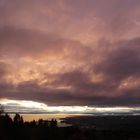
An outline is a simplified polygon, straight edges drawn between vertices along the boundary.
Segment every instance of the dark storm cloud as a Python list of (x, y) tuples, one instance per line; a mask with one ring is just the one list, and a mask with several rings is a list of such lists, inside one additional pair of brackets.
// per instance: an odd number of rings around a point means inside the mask
[[(56, 104), (65, 105), (85, 105), (83, 104), (92, 105), (111, 105), (115, 106), (118, 105), (122, 105), (126, 106), (133, 105), (138, 106), (140, 97), (139, 94), (139, 84), (132, 88), (126, 87), (123, 89), (119, 89), (122, 83), (122, 81), (128, 79), (129, 77), (133, 77), (139, 79), (140, 63), (140, 48), (139, 50), (140, 43), (140, 39), (137, 38), (132, 40), (126, 40), (114, 43), (112, 49), (108, 49), (106, 53), (102, 57), (101, 61), (97, 64), (90, 65), (90, 69), (93, 69), (93, 73), (92, 71), (75, 70), (56, 74), (50, 74), (52, 79), (50, 83), (46, 83), (43, 85), (38, 85), (38, 81), (29, 81), (21, 82), (16, 88), (11, 86), (11, 91), (7, 90), (10, 84), (1, 85), (1, 89), (6, 89), (1, 92), (1, 97), (13, 98), (17, 99), (36, 100), (42, 101), (52, 105), (58, 105)], [(98, 82), (94, 81), (94, 71), (97, 74), (103, 74), (103, 80)], [(69, 87), (71, 88), (62, 89), (58, 87)], [(92, 79), (93, 76), (93, 81)]]
[(139, 30), (140, 22), (140, 0), (105, 0), (59, 0), (12, 0), (0, 0), (0, 82), (0, 98), (24, 99), (41, 101), (53, 105), (89, 105), (132, 106), (139, 106), (140, 92), (139, 88), (140, 84), (140, 34)]
[(8, 27), (2, 28), (0, 28), (0, 55), (1, 57), (8, 56), (12, 58), (13, 57), (27, 57), (25, 56), (32, 57), (38, 59), (39, 57), (46, 56), (46, 57), (52, 55), (60, 57), (70, 57), (70, 59), (80, 60), (86, 57), (87, 55), (92, 54), (92, 49), (88, 48), (83, 45), (78, 41), (76, 41), (59, 37), (59, 36), (52, 34), (48, 34), (38, 31), (33, 30), (16, 28), (6, 26)]
[(8, 71), (7, 68), (7, 64), (3, 63), (5, 62), (0, 62), (0, 77), (1, 79), (6, 75)]
[(138, 96), (134, 96), (134, 92), (132, 96), (132, 94), (128, 94), (128, 91), (125, 91), (126, 95), (118, 96), (114, 96), (114, 97), (102, 95), (103, 96), (98, 96), (93, 94), (89, 96), (89, 95), (84, 94), (80, 93), (74, 93), (73, 95), (73, 92), (66, 90), (57, 90), (46, 88), (38, 88), (38, 86), (32, 86), (34, 87), (34, 91), (32, 88), (28, 88), (28, 91), (26, 86), (29, 86), (25, 84), (24, 86), (24, 88), (22, 84), (22, 88), (20, 87), (13, 92), (7, 93), (9, 92), (5, 91), (5, 94), (0, 94), (2, 98), (17, 99), (31, 100), (40, 101), (46, 103), (49, 105), (86, 105), (105, 106), (139, 106), (139, 101), (140, 97)]
[(40, 33), (40, 32), (25, 29), (21, 29), (10, 27), (4, 27), (6, 28), (1, 28), (0, 33), (0, 45), (1, 45), (0, 49), (1, 55), (8, 54), (12, 53), (16, 55), (16, 54), (22, 57), (23, 56), (29, 55), (30, 56), (39, 54), (46, 50), (44, 49), (47, 48), (47, 52), (48, 51), (54, 50), (54, 52), (57, 51), (57, 48), (61, 49), (60, 46), (57, 46), (56, 49), (54, 45), (56, 42), (60, 42), (57, 40), (59, 39), (54, 36), (49, 35)]
[(109, 52), (107, 52), (107, 56), (105, 53), (104, 59), (99, 63), (95, 66), (96, 71), (100, 73), (100, 72), (104, 74), (107, 77), (111, 77), (109, 78), (116, 80), (117, 82), (117, 79), (120, 80), (127, 78), (130, 76), (139, 76), (140, 66), (140, 38), (135, 38), (137, 39), (122, 41), (118, 42), (114, 44), (112, 44), (112, 50), (111, 48)]
[[(55, 86), (61, 87), (62, 86), (71, 87), (71, 90), (73, 95), (76, 94), (78, 96), (82, 96), (80, 95), (87, 96), (97, 96), (104, 95), (108, 92), (110, 92), (114, 89), (116, 85), (112, 84), (108, 82), (108, 83), (103, 82), (105, 81), (97, 82), (92, 81), (92, 80), (91, 76), (93, 75), (88, 72), (83, 72), (79, 70), (74, 70), (76, 71), (67, 72), (62, 74), (58, 74), (57, 77), (56, 75), (54, 81), (51, 83)], [(93, 78), (94, 80), (94, 75)]]

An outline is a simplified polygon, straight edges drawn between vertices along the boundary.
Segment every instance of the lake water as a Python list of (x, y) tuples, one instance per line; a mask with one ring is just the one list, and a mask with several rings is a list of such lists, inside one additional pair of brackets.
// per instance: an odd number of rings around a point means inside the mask
[[(82, 116), (86, 114), (19, 114), (23, 117), (24, 121), (28, 121), (29, 122), (34, 120), (37, 121), (40, 119), (47, 120), (56, 119), (58, 123), (58, 126), (61, 127), (71, 126), (67, 124), (60, 122), (64, 119), (62, 118), (77, 116)], [(15, 115), (16, 114), (10, 114), (10, 117), (13, 119)]]
[[(58, 115), (60, 114), (19, 114), (23, 117), (24, 121), (30, 121), (35, 120), (36, 121), (40, 119), (47, 120), (55, 119), (58, 120), (62, 118), (68, 117), (70, 115), (62, 114)], [(15, 115), (13, 114), (12, 114), (10, 115), (12, 119)]]
[[(47, 120), (49, 120), (54, 119), (59, 120), (63, 118), (75, 116), (82, 116), (86, 114), (19, 114), (23, 117), (24, 121), (30, 121), (35, 120), (36, 121), (40, 119)], [(11, 118), (14, 119), (12, 118), (16, 115), (14, 114), (10, 114)]]

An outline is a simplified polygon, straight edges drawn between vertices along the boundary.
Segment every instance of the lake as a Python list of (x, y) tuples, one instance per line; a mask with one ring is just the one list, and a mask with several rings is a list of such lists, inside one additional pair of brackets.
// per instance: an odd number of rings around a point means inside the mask
[[(64, 119), (63, 118), (69, 117), (80, 116), (84, 116), (87, 114), (19, 114), (23, 117), (24, 121), (28, 121), (29, 122), (34, 120), (37, 121), (40, 119), (47, 120), (56, 119), (58, 123), (58, 126), (61, 127), (71, 126), (68, 124), (60, 122)], [(10, 117), (13, 119), (15, 115), (16, 114), (10, 114)]]

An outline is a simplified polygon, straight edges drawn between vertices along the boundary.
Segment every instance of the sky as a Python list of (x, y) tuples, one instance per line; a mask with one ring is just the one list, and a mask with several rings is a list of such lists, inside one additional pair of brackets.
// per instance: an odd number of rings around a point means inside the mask
[(37, 102), (51, 106), (91, 106), (114, 107), (118, 106), (133, 107), (140, 107), (140, 0), (0, 0), (0, 103), (4, 100), (15, 101), (23, 101)]

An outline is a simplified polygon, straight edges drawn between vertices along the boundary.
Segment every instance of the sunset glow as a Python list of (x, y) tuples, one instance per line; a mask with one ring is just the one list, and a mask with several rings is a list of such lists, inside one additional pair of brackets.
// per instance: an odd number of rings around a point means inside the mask
[(33, 108), (37, 108), (41, 110), (64, 112), (68, 110), (71, 112), (90, 112), (119, 111), (126, 112), (135, 109), (133, 108), (139, 109), (140, 105), (140, 21), (140, 0), (134, 0), (65, 0), (0, 0), (0, 78), (0, 104), (15, 104), (28, 108), (29, 112)]
[[(22, 100), (17, 100), (1, 99), (0, 101), (3, 106), (5, 107), (5, 111), (10, 113), (11, 112), (29, 113), (35, 113), (33, 112), (40, 113), (57, 113), (61, 114), (70, 113), (87, 113), (91, 114), (102, 113), (126, 113), (139, 114), (140, 112), (138, 112), (140, 109), (139, 107), (107, 107), (103, 107), (79, 106), (47, 106), (46, 104), (38, 102)], [(8, 109), (9, 108), (11, 109)]]

